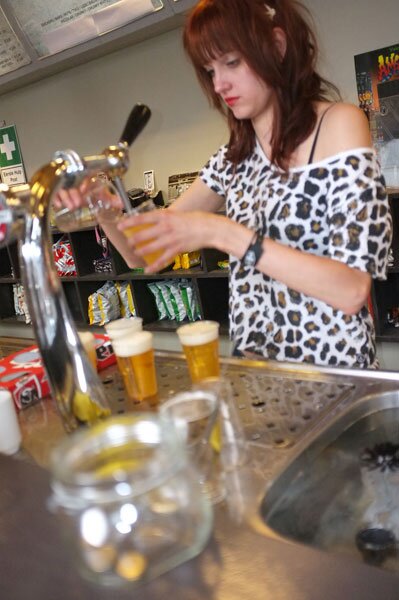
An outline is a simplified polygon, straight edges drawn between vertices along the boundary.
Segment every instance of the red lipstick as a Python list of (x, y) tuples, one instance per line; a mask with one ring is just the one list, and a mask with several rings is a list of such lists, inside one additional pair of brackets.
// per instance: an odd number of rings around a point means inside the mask
[(238, 100), (240, 98), (236, 97), (228, 97), (224, 99), (225, 103), (230, 107), (234, 106), (234, 105)]

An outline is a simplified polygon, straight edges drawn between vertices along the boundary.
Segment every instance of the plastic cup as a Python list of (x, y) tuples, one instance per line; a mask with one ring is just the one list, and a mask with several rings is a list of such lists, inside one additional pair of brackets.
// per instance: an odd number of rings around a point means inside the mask
[(123, 318), (115, 320), (110, 322), (105, 325), (105, 329), (107, 334), (112, 341), (124, 336), (142, 331), (143, 324), (142, 326), (143, 319), (139, 317), (133, 317), (129, 318)]
[(21, 442), (21, 433), (12, 394), (7, 390), (0, 390), (0, 453), (10, 455), (15, 453), (19, 450)]
[(181, 326), (177, 330), (177, 334), (184, 350), (191, 379), (194, 384), (206, 379), (214, 377), (219, 377), (220, 372), (219, 351), (219, 323), (212, 321), (199, 321)]
[[(132, 214), (138, 214), (146, 212), (150, 212), (157, 209), (157, 208), (152, 199), (148, 199), (133, 210)], [(129, 237), (130, 235), (153, 226), (152, 224), (142, 224), (136, 226), (130, 227), (124, 230), (123, 232), (126, 237)], [(144, 254), (143, 258), (147, 265), (149, 265), (156, 261), (160, 257), (163, 252), (162, 249), (145, 255)], [(137, 244), (137, 249), (148, 243), (148, 241), (141, 243)]]
[(84, 349), (87, 354), (92, 365), (94, 370), (97, 371), (96, 341), (96, 337), (90, 332), (86, 331), (78, 332), (79, 337)]
[(152, 333), (144, 331), (139, 331), (129, 336), (125, 336), (114, 340), (113, 347), (117, 361), (118, 367), (122, 376), (127, 393), (136, 402), (141, 402), (146, 400), (152, 403), (156, 402), (158, 389), (156, 375)]

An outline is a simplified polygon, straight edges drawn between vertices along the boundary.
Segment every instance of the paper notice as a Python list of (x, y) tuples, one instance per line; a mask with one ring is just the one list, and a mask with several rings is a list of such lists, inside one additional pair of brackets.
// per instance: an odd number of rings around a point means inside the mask
[(15, 70), (22, 66), (30, 63), (31, 61), (29, 56), (17, 38), (13, 30), (7, 20), (2, 10), (0, 8), (0, 75), (2, 75)]
[(26, 33), (40, 56), (46, 56), (63, 50), (94, 38), (102, 34), (146, 15), (163, 6), (161, 0), (64, 0), (60, 3), (53, 0), (37, 0), (33, 3), (29, 0), (13, 0), (12, 8), (21, 27)]

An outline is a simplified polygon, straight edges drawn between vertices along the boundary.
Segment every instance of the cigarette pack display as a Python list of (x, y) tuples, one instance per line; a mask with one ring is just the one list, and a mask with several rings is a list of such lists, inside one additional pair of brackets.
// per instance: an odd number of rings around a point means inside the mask
[[(41, 357), (37, 346), (33, 345), (22, 350), (12, 354), (0, 360), (0, 388), (7, 389), (12, 394), (17, 410), (23, 409), (46, 397), (50, 394), (49, 384), (43, 366)], [(101, 370), (115, 363), (115, 356), (110, 342), (107, 336), (100, 334), (95, 334), (96, 342), (96, 347), (97, 369)]]

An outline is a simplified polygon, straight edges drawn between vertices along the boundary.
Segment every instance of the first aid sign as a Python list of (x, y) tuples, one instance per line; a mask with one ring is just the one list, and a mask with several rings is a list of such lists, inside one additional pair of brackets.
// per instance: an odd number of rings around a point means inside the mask
[(21, 154), (16, 129), (15, 125), (0, 128), (0, 163), (2, 182), (10, 186), (27, 182), (26, 178)]

